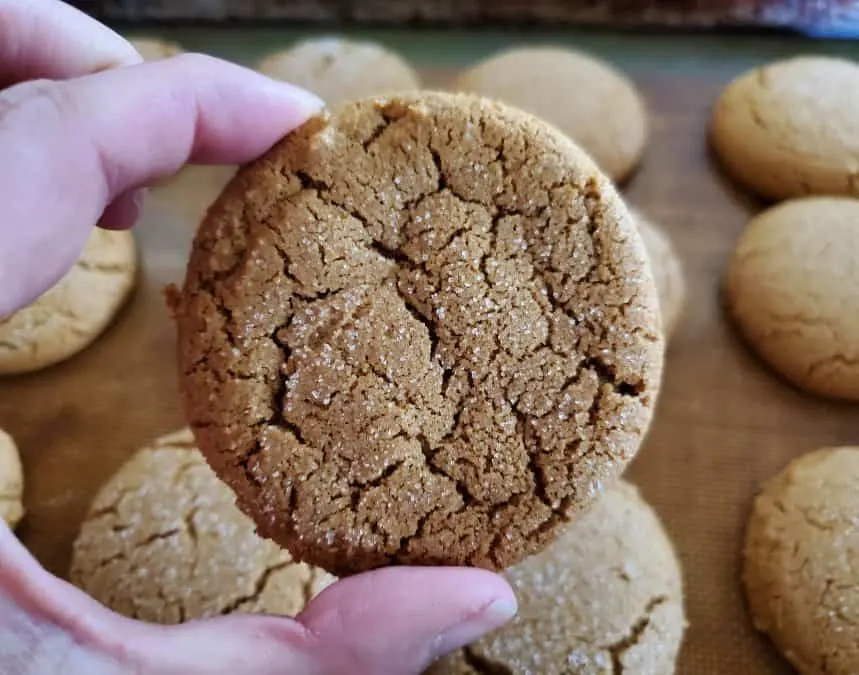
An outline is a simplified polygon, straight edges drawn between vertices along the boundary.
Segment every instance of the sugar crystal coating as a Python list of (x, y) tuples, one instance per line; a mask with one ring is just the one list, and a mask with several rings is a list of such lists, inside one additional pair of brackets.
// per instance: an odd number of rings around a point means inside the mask
[(673, 672), (685, 627), (681, 571), (671, 543), (657, 516), (632, 485), (622, 482), (608, 489), (603, 497), (581, 518), (568, 526), (547, 549), (505, 572), (519, 600), (519, 614), (506, 626), (435, 664), (427, 675), (496, 675), (500, 673), (522, 675), (668, 675)]
[(129, 617), (152, 622), (170, 624), (236, 612), (247, 613), (292, 614), (300, 612), (312, 596), (334, 580), (324, 572), (293, 560), (286, 551), (255, 535), (251, 521), (234, 506), (232, 493), (218, 480), (194, 446), (192, 434), (187, 429), (157, 439), (152, 445), (137, 452), (99, 492), (74, 544), (70, 579), (87, 593), (115, 611)]
[(859, 483), (859, 446), (845, 446), (821, 449), (801, 456), (764, 484), (754, 502), (747, 527), (744, 551), (743, 578), (746, 595), (755, 627), (768, 634), (797, 671), (804, 674), (845, 675), (859, 672), (859, 590), (856, 561), (859, 556), (859, 517), (855, 508)]

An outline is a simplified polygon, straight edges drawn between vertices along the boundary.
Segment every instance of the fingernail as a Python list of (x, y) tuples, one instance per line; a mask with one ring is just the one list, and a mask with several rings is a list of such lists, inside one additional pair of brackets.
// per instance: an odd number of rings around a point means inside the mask
[(512, 596), (497, 599), (444, 631), (438, 636), (433, 655), (438, 658), (458, 648), (471, 643), (488, 633), (502, 626), (515, 616), (517, 609), (516, 599)]

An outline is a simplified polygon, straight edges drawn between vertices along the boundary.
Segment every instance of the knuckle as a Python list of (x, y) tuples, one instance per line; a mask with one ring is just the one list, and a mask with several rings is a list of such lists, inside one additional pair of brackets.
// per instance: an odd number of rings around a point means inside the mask
[(46, 115), (53, 116), (62, 116), (70, 112), (74, 105), (67, 88), (63, 83), (49, 80), (33, 80), (13, 86), (0, 92), (0, 124), (8, 122), (18, 115), (32, 119), (33, 117), (42, 118)]

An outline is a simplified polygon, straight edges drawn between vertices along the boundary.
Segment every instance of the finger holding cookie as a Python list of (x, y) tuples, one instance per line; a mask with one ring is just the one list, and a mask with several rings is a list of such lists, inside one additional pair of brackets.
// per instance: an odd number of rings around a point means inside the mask
[(126, 67), (64, 81), (43, 80), (16, 85), (0, 92), (0, 143), (5, 150), (0, 157), (0, 221), (17, 224), (0, 230), (0, 317), (7, 316), (51, 287), (78, 259), (94, 223), (113, 229), (132, 226), (140, 212), (135, 189), (180, 169), (186, 162), (238, 163), (255, 157), (322, 105), (315, 97), (289, 85), (276, 83), (239, 66), (201, 55), (186, 55), (175, 59)]

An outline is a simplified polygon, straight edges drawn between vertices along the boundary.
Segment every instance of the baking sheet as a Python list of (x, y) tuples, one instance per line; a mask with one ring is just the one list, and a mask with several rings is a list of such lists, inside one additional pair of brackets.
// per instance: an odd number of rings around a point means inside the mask
[[(748, 219), (761, 205), (742, 196), (721, 178), (708, 157), (705, 136), (709, 107), (730, 77), (757, 63), (798, 51), (840, 51), (859, 55), (859, 46), (775, 40), (674, 39), (574, 34), (551, 38), (592, 49), (627, 69), (645, 94), (652, 113), (652, 138), (642, 169), (623, 190), (629, 201), (663, 226), (671, 236), (685, 264), (688, 288), (687, 308), (668, 352), (664, 387), (653, 428), (629, 475), (662, 517), (676, 545), (684, 568), (689, 626), (678, 673), (790, 673), (771, 648), (749, 625), (739, 584), (739, 554), (744, 521), (757, 485), (799, 454), (822, 446), (859, 442), (857, 406), (834, 404), (808, 397), (773, 377), (739, 342), (725, 320), (720, 306), (719, 282), (734, 241)], [(175, 337), (161, 292), (165, 284), (181, 281), (192, 234), (205, 208), (231, 173), (229, 168), (188, 168), (166, 185), (154, 189), (136, 233), (143, 259), (137, 291), (117, 321), (97, 343), (74, 359), (40, 374), (0, 379), (0, 426), (12, 433), (21, 448), (25, 465), (27, 518), (18, 532), (25, 544), (53, 573), (66, 574), (72, 539), (95, 491), (131, 453), (154, 437), (181, 427), (174, 362)], [(430, 86), (445, 86), (461, 65), (519, 38), (509, 34), (462, 34), (378, 32), (369, 34), (399, 48), (421, 66)], [(294, 38), (295, 32), (186, 30), (166, 34), (193, 48), (248, 62)]]

